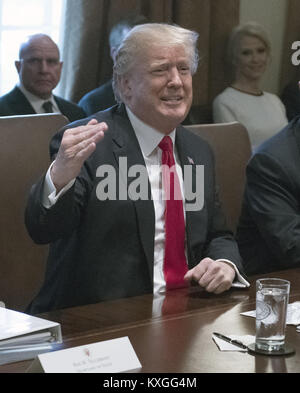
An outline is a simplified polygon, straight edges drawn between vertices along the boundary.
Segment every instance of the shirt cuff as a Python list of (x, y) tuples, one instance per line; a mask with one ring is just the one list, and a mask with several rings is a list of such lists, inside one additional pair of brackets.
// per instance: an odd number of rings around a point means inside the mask
[(50, 166), (46, 174), (44, 184), (42, 196), (42, 203), (44, 207), (49, 209), (50, 208), (56, 203), (59, 198), (63, 195), (72, 187), (75, 182), (75, 179), (71, 180), (66, 186), (62, 188), (58, 194), (56, 194), (56, 189), (52, 181), (50, 173), (52, 167), (55, 161), (53, 161)]
[(229, 260), (225, 259), (217, 259), (216, 262), (225, 262), (232, 266), (234, 269), (236, 273), (236, 277), (232, 284), (232, 287), (239, 288), (245, 288), (250, 287), (250, 283), (245, 279), (242, 276), (234, 263)]

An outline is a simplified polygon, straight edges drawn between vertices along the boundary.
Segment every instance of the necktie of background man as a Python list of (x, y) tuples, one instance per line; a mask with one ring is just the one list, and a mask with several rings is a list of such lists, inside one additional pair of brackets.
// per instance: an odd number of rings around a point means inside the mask
[(46, 114), (47, 113), (53, 113), (53, 105), (51, 101), (48, 101), (44, 102), (42, 106)]

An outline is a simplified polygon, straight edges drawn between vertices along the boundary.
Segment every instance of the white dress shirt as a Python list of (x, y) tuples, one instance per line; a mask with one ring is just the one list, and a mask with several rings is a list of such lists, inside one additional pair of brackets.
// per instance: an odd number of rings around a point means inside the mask
[[(165, 200), (163, 195), (162, 178), (160, 168), (162, 157), (162, 151), (158, 146), (165, 135), (144, 123), (139, 119), (127, 108), (128, 115), (138, 140), (145, 162), (150, 182), (152, 198), (154, 204), (155, 216), (154, 260), (154, 285), (153, 292), (157, 294), (165, 292), (165, 280), (163, 270), (165, 239), (164, 222)], [(178, 175), (182, 196), (183, 194), (183, 180), (182, 169), (179, 163), (177, 152), (175, 148), (175, 138), (176, 130), (173, 130), (169, 135), (173, 143), (173, 152), (176, 169)], [(183, 197), (183, 206), (185, 205)]]
[(43, 106), (44, 103), (50, 101), (52, 104), (53, 109), (53, 113), (61, 113), (53, 96), (53, 95), (47, 99), (42, 99), (33, 94), (27, 90), (26, 89), (21, 83), (18, 83), (17, 86), (25, 96), (37, 114), (41, 114), (45, 113)]

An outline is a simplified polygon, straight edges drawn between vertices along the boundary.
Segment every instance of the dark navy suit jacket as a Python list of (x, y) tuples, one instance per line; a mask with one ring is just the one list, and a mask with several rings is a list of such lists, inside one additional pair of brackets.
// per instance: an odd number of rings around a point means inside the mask
[(247, 168), (247, 179), (241, 217), (237, 232), (237, 238), (245, 269), (247, 274), (267, 273), (278, 270), (290, 268), (300, 267), (300, 117), (298, 116), (285, 128), (260, 146), (250, 161)]
[(288, 120), (291, 121), (295, 117), (299, 115), (300, 115), (300, 92), (298, 84), (298, 79), (297, 81), (293, 81), (288, 84), (284, 89), (281, 95), (281, 99), (285, 106)]
[[(17, 115), (36, 114), (35, 110), (25, 96), (17, 86), (14, 89), (0, 98), (0, 116), (12, 116)], [(77, 105), (58, 96), (53, 96), (61, 113), (69, 119), (69, 121), (73, 121), (81, 119), (86, 117), (84, 110)]]
[[(86, 161), (73, 187), (64, 194), (51, 209), (45, 209), (41, 203), (41, 191), (43, 187), (43, 179), (33, 186), (26, 210), (26, 223), (30, 236), (38, 243), (50, 243), (50, 250), (46, 272), (45, 284), (27, 311), (33, 313), (83, 304), (94, 303), (104, 300), (140, 295), (153, 292), (153, 269), (155, 222), (154, 204), (150, 196), (147, 200), (122, 199), (100, 201), (97, 196), (97, 186), (107, 175), (97, 176), (97, 169), (102, 165), (109, 165), (115, 169), (117, 190), (123, 179), (119, 172), (119, 159), (126, 156), (128, 169), (135, 165), (146, 165), (134, 131), (128, 118), (125, 107), (121, 105), (93, 115), (99, 122), (105, 121), (109, 127), (104, 139), (98, 143), (95, 151)], [(214, 166), (214, 158), (210, 147), (206, 142), (181, 126), (176, 129), (176, 145), (181, 164), (190, 166), (195, 177), (196, 169), (195, 165), (204, 165), (204, 206), (200, 211), (186, 211), (186, 228), (188, 263), (190, 268), (199, 263), (202, 258), (207, 257), (214, 259), (225, 258), (232, 261), (242, 271), (241, 261), (236, 243), (226, 225), (216, 193)], [(52, 156), (56, 154), (62, 134), (69, 125), (54, 137), (50, 149)], [(71, 127), (88, 123), (89, 118), (73, 123)], [(128, 177), (128, 188), (135, 178)]]
[(115, 95), (114, 94), (112, 84), (112, 80), (109, 81), (84, 95), (81, 99), (78, 104), (85, 112), (89, 116), (99, 111), (102, 111), (112, 106), (116, 105)]

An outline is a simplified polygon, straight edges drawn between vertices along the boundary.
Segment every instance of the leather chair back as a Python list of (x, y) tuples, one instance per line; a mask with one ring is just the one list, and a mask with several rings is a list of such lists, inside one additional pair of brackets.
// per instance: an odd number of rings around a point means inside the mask
[(245, 183), (245, 171), (247, 163), (251, 156), (251, 146), (247, 130), (244, 126), (236, 122), (231, 123), (204, 124), (185, 126), (185, 127), (204, 139), (208, 142), (214, 151), (216, 168), (216, 178), (219, 189), (219, 195), (227, 221), (229, 228), (235, 233), (241, 210), (242, 201)]
[(69, 122), (62, 114), (43, 114), (41, 115), (31, 115), (4, 117), (0, 117), (0, 181), (1, 185), (0, 198), (1, 213), (0, 226), (0, 298), (5, 304), (7, 308), (23, 311), (38, 291), (44, 276), (48, 246), (35, 245), (27, 233), (24, 222), (24, 212), (30, 188), (47, 169), (50, 163), (49, 156), (49, 143), (52, 135)]

